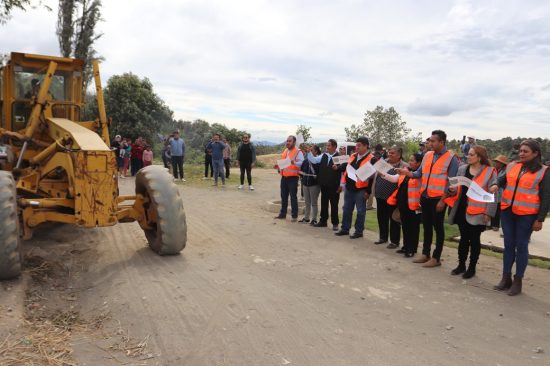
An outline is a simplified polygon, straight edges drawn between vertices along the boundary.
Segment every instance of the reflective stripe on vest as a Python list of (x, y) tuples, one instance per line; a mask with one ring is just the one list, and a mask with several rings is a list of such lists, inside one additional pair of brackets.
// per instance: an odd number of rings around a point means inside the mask
[[(467, 204), (467, 208), (466, 213), (472, 215), (477, 215), (486, 213), (488, 207), (488, 203), (474, 200), (468, 197)], [(472, 180), (485, 190), (488, 191), (488, 183), (494, 172), (494, 168), (487, 166)]]
[(435, 152), (431, 151), (426, 154), (422, 166), (422, 186), (421, 190), (422, 192), (426, 191), (428, 197), (442, 197), (448, 185), (448, 168), (454, 156), (451, 152), (447, 151), (433, 163), (434, 153)]
[(506, 180), (507, 184), (502, 194), (501, 207), (502, 211), (512, 206), (512, 213), (519, 215), (533, 215), (539, 212), (540, 205), (539, 186), (543, 179), (548, 167), (544, 166), (535, 173), (526, 171), (520, 178), (520, 175), (523, 165), (520, 163), (512, 163), (507, 166), (506, 173)]
[[(411, 211), (417, 211), (420, 207), (421, 187), (421, 183), (419, 179), (409, 179), (407, 189), (408, 202), (408, 206)], [(397, 195), (400, 187), (405, 179), (405, 175), (400, 175), (398, 182), (398, 187), (387, 200), (388, 204), (393, 206), (397, 205)]]
[[(299, 175), (300, 168), (293, 164), (283, 169), (280, 172), (283, 177), (298, 177)], [(281, 155), (281, 159), (286, 159), (287, 157), (291, 160), (293, 160), (297, 157), (298, 153), (298, 149), (296, 147), (289, 153), (288, 149), (285, 149)]]
[[(355, 183), (355, 187), (358, 189), (366, 188), (369, 185), (368, 180), (365, 182), (361, 181), (358, 179)], [(369, 163), (372, 159), (373, 157), (371, 153), (369, 152), (366, 157), (364, 157), (359, 166), (359, 168), (363, 166), (364, 164)], [(350, 157), (348, 161), (348, 164), (352, 164), (355, 160), (358, 155), (357, 153), (353, 153)], [(342, 176), (341, 181), (342, 184), (346, 184), (347, 172), (346, 170)]]

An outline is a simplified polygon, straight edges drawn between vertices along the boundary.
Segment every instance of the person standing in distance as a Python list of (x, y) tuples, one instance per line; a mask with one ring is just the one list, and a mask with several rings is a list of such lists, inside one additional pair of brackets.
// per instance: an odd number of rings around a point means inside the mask
[(247, 180), (250, 192), (253, 191), (252, 181), (251, 170), (254, 166), (256, 162), (256, 151), (255, 146), (250, 140), (250, 134), (244, 134), (241, 142), (237, 150), (237, 154), (236, 158), (240, 169), (240, 185), (238, 186), (238, 190), (243, 189), (245, 173), (246, 171)]
[(185, 183), (183, 168), (184, 157), (185, 151), (185, 144), (182, 138), (181, 139), (179, 131), (174, 131), (173, 136), (169, 141), (170, 150), (172, 167), (174, 179), (177, 180), (178, 178)]
[(222, 185), (225, 186), (224, 161), (223, 152), (227, 146), (221, 141), (221, 136), (218, 134), (213, 134), (213, 140), (207, 146), (207, 150), (210, 150), (212, 154), (212, 162), (214, 174), (214, 182), (213, 186), (218, 186), (218, 178), (221, 177)]
[(281, 175), (280, 191), (281, 197), (281, 209), (279, 215), (274, 218), (278, 219), (285, 219), (288, 208), (288, 198), (290, 195), (292, 222), (296, 222), (298, 215), (298, 203), (297, 196), (299, 176), (300, 169), (304, 158), (303, 154), (296, 146), (296, 137), (292, 135), (289, 135), (286, 141), (286, 147), (281, 155), (281, 160), (286, 159), (290, 159), (290, 166), (283, 169), (279, 169), (278, 165), (275, 165)]

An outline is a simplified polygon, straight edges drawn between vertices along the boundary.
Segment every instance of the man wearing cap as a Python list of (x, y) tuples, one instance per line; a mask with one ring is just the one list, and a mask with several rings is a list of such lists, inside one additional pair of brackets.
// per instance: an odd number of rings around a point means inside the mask
[(175, 180), (179, 179), (185, 183), (183, 168), (184, 157), (185, 151), (185, 144), (182, 138), (181, 139), (179, 131), (174, 131), (173, 136), (169, 141), (173, 174)]
[[(493, 158), (494, 166), (497, 172), (498, 177), (506, 175), (506, 167), (508, 163), (508, 159), (503, 155), (498, 155), (494, 160)], [(493, 231), (498, 231), (500, 227), (500, 215), (501, 211), (500, 208), (500, 204), (498, 204), (496, 210), (494, 217), (492, 217), (491, 222), (491, 227)], [(495, 202), (498, 203), (501, 201), (503, 189), (499, 188), (497, 192), (495, 192)]]

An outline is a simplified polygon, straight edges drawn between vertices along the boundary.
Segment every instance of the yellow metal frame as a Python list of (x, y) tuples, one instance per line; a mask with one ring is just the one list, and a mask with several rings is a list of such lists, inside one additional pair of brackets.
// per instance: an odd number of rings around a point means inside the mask
[[(110, 148), (109, 121), (106, 115), (98, 63), (93, 61), (93, 70), (100, 116), (94, 121), (81, 121), (76, 111), (83, 108), (82, 98), (84, 65), (82, 60), (58, 57), (16, 53), (12, 53), (9, 62), (2, 70), (2, 123), (0, 127), (0, 136), (8, 141), (17, 159), (17, 164), (7, 164), (3, 167), (13, 171), (18, 194), (18, 204), (23, 231), (22, 235), (25, 240), (31, 238), (33, 229), (44, 222), (57, 222), (77, 225), (83, 227), (111, 226), (121, 222), (138, 221), (143, 229), (152, 229), (146, 221), (145, 206), (149, 199), (141, 195), (131, 196), (119, 196), (116, 157)], [(18, 100), (15, 94), (15, 72), (16, 68), (46, 70), (38, 93), (28, 101), (31, 112), (25, 128), (18, 131), (13, 130), (12, 104)], [(70, 98), (64, 101), (54, 101), (49, 91), (53, 76), (58, 70), (72, 75), (66, 82)], [(71, 119), (55, 117), (54, 105), (66, 105), (71, 107)]]

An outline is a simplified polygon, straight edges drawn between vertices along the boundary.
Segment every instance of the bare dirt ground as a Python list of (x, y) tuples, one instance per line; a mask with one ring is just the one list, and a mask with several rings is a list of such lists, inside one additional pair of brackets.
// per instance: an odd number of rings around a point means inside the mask
[[(35, 364), (122, 365), (454, 365), (550, 365), (550, 274), (547, 270), (528, 268), (523, 295), (513, 298), (492, 290), (500, 275), (501, 260), (482, 256), (477, 276), (468, 281), (448, 275), (455, 264), (456, 251), (445, 247), (443, 267), (426, 270), (383, 247), (372, 245), (377, 234), (371, 233), (358, 240), (334, 237), (331, 230), (290, 222), (274, 222), (272, 214), (262, 208), (265, 202), (278, 197), (278, 178), (273, 171), (256, 169), (253, 173), (261, 178), (254, 192), (237, 191), (235, 187), (218, 188), (181, 185), (188, 223), (188, 247), (177, 257), (159, 257), (147, 248), (144, 236), (137, 224), (124, 224), (109, 228), (85, 230), (64, 226), (48, 226), (36, 233), (36, 239), (25, 244), (27, 270), (21, 280), (0, 283), (0, 365)], [(30, 352), (44, 354), (40, 362), (23, 362)], [(122, 181), (121, 193), (130, 193), (133, 188), (133, 179)], [(48, 352), (57, 349), (59, 364)]]

